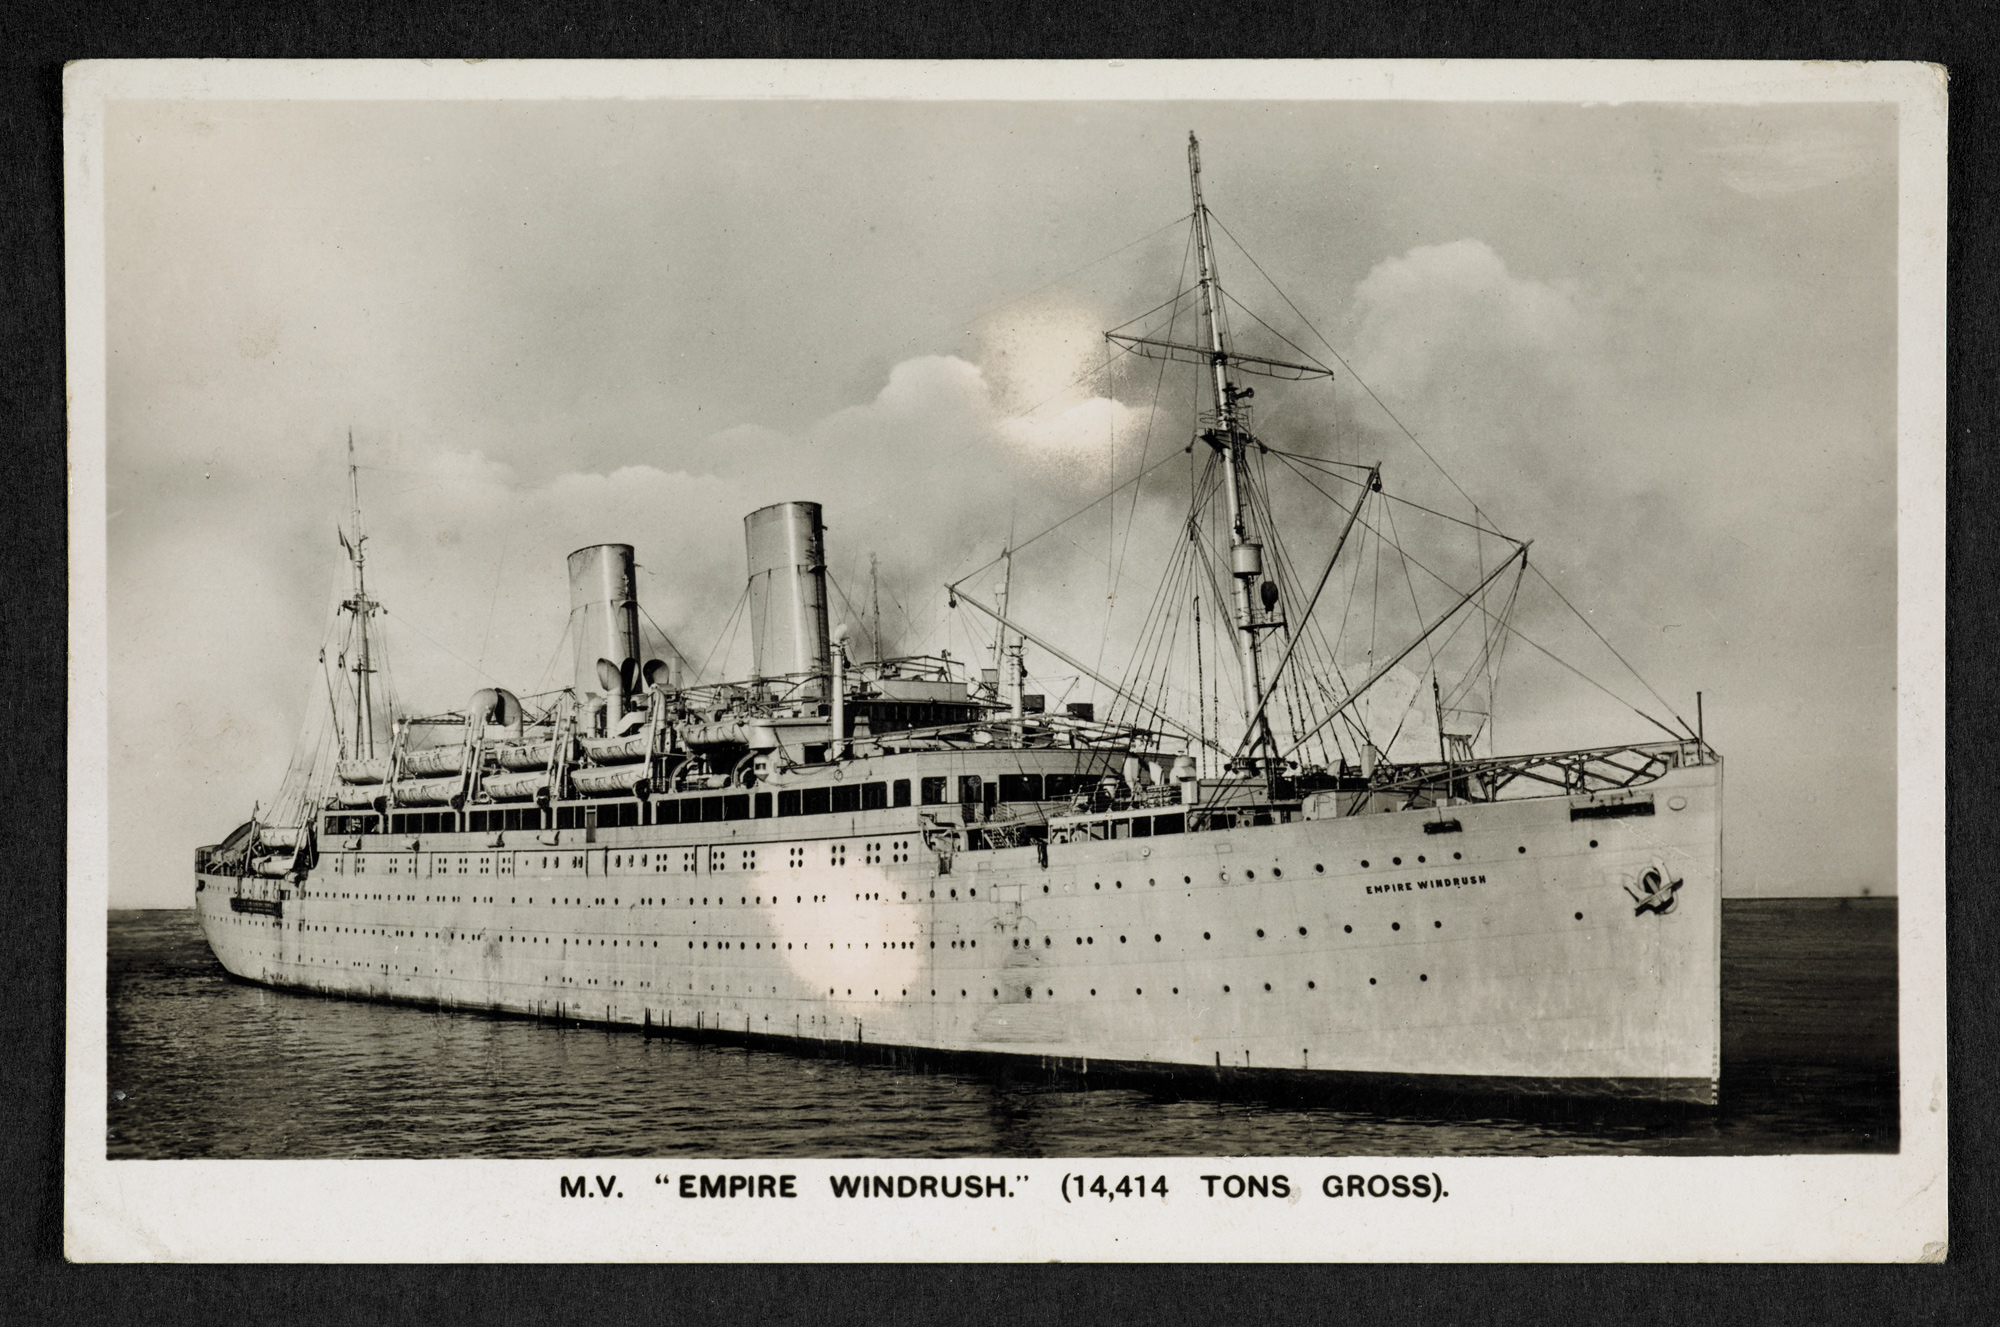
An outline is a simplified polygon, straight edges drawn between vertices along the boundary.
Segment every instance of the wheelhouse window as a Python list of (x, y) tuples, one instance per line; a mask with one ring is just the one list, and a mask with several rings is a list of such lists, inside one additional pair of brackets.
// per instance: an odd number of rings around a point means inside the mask
[(922, 778), (920, 783), (921, 805), (939, 805), (945, 802), (948, 779), (943, 776)]

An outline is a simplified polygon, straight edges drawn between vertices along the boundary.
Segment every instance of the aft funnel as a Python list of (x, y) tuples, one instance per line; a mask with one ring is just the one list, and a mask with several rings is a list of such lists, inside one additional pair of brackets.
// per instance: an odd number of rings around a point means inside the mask
[[(575, 644), (573, 684), (579, 695), (608, 695), (606, 723), (615, 723), (626, 710), (627, 687), (621, 685), (624, 676), (637, 674), (639, 645), (633, 547), (625, 544), (604, 544), (579, 549), (568, 556), (571, 612), (571, 634)], [(600, 659), (611, 663), (609, 678), (600, 675)]]
[(785, 502), (759, 509), (745, 518), (753, 677), (776, 683), (772, 690), (781, 696), (824, 699), (830, 660), (821, 505), (813, 502)]

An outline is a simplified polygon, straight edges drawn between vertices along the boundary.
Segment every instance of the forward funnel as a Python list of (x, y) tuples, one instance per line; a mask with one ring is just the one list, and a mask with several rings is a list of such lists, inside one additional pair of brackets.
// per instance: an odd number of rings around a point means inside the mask
[(821, 506), (812, 502), (785, 502), (759, 509), (745, 518), (753, 677), (771, 683), (774, 694), (791, 698), (824, 699), (830, 661)]

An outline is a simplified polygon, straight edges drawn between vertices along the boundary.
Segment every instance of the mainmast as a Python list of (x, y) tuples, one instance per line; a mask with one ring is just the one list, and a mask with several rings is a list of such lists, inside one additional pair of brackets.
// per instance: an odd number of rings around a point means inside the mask
[(365, 541), (358, 492), (358, 467), (355, 460), (353, 437), (350, 429), (348, 440), (348, 466), (351, 504), (350, 523), (354, 533), (351, 542), (343, 533), (342, 542), (349, 554), (353, 578), (353, 595), (342, 603), (343, 609), (355, 615), (354, 628), (357, 637), (353, 670), (355, 674), (354, 753), (357, 758), (372, 758), (375, 754), (372, 696), (372, 664), (370, 646), (369, 620), (379, 605), (368, 598), (365, 586)]
[(1254, 584), (1263, 577), (1263, 544), (1251, 537), (1243, 491), (1244, 455), (1250, 436), (1242, 424), (1239, 402), (1253, 395), (1250, 389), (1238, 389), (1228, 376), (1232, 355), (1226, 343), (1217, 273), (1206, 210), (1201, 191), (1199, 144), (1191, 132), (1188, 151), (1193, 205), (1193, 221), (1199, 261), (1201, 312), (1215, 404), (1215, 426), (1201, 436), (1221, 457), (1231, 524), (1232, 597), (1245, 683), (1243, 709), (1246, 759), (1254, 766), (1259, 757), (1276, 753), (1266, 713), (1258, 701), (1263, 693), (1261, 634), (1270, 624), (1258, 622)]

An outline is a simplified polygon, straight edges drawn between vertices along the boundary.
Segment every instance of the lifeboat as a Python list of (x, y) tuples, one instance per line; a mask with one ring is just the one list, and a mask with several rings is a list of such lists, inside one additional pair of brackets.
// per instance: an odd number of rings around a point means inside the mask
[(641, 791), (646, 780), (647, 769), (644, 763), (595, 769), (572, 770), (571, 781), (577, 792), (585, 796), (604, 796)]
[(392, 785), (391, 791), (396, 804), (400, 806), (426, 806), (449, 805), (457, 799), (462, 791), (463, 781), (457, 777), (423, 780), (402, 780)]
[(266, 848), (289, 850), (296, 850), (300, 844), (302, 836), (302, 828), (297, 826), (262, 825), (257, 829), (257, 841)]
[(482, 779), (481, 787), (486, 795), (496, 800), (514, 801), (531, 799), (547, 787), (548, 775), (545, 768), (517, 773), (491, 774)]
[(296, 859), (295, 854), (287, 853), (257, 858), (253, 863), (253, 869), (259, 876), (276, 877), (283, 877), (294, 869)]
[(402, 774), (420, 777), (432, 777), (458, 773), (463, 769), (464, 753), (461, 747), (432, 747), (416, 749), (406, 749), (402, 756)]
[(502, 768), (511, 771), (546, 770), (551, 761), (554, 745), (552, 738), (535, 742), (498, 744), (491, 749), (492, 755)]
[[(388, 781), (390, 758), (386, 756), (377, 757), (345, 759), (338, 762), (337, 770), (339, 779), (347, 784), (379, 784)], [(344, 802), (343, 805), (361, 805), (366, 803)]]
[(579, 737), (579, 743), (593, 762), (603, 765), (625, 764), (646, 759), (650, 751), (650, 735), (644, 732), (621, 736), (599, 737)]
[(384, 793), (384, 788), (378, 784), (344, 784), (333, 790), (333, 800), (336, 805), (345, 808), (369, 808), (374, 806)]

